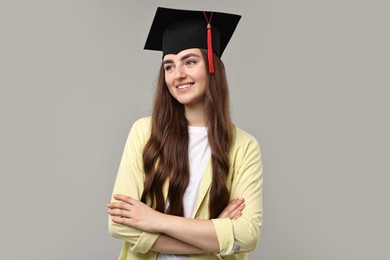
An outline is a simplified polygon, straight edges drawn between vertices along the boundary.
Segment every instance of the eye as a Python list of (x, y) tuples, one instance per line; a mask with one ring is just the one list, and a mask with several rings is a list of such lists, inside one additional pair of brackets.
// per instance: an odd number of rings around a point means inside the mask
[(173, 70), (173, 66), (171, 65), (166, 65), (165, 67), (164, 65), (164, 70), (167, 71), (172, 71)]
[(195, 65), (197, 62), (195, 60), (188, 60), (187, 62), (186, 60), (186, 65), (190, 65), (188, 66)]

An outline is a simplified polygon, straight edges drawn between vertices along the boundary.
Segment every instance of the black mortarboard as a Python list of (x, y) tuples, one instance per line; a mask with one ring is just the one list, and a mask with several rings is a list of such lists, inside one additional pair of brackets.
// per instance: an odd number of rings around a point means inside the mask
[(183, 50), (191, 48), (200, 48), (209, 50), (209, 66), (211, 75), (214, 71), (212, 57), (212, 52), (220, 57), (225, 49), (241, 17), (240, 15), (231, 14), (218, 12), (185, 10), (173, 9), (158, 7), (148, 36), (145, 45), (144, 49), (151, 50), (158, 50), (163, 52), (163, 57), (167, 54), (176, 54)]

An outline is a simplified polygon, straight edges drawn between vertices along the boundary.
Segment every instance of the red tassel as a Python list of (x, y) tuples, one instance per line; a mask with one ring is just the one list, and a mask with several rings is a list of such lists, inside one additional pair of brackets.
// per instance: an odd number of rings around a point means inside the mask
[(213, 55), (212, 42), (212, 38), (211, 21), (213, 13), (211, 13), (210, 18), (209, 20), (205, 12), (203, 12), (207, 22), (207, 44), (208, 58), (209, 70), (209, 74), (214, 74), (214, 68)]
[(209, 74), (214, 74), (214, 68), (213, 57), (212, 40), (212, 35), (211, 26), (209, 23), (207, 26), (207, 38), (208, 54), (209, 70)]

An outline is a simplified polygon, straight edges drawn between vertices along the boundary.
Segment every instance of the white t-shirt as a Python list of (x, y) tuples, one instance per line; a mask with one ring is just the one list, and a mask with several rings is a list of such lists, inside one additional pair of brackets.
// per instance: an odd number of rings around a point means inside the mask
[[(193, 218), (195, 213), (194, 210), (198, 195), (201, 180), (204, 174), (207, 165), (210, 159), (211, 153), (208, 141), (207, 131), (207, 127), (201, 127), (189, 126), (189, 151), (190, 173), (190, 180), (183, 197), (184, 211), (184, 216), (188, 218)], [(158, 254), (157, 260), (188, 260), (190, 256), (184, 255)]]

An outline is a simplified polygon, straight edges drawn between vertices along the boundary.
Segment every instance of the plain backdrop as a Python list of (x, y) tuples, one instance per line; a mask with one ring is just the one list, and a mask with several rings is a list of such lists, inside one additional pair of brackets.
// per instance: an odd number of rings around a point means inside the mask
[(211, 10), (241, 14), (243, 18), (222, 58), (226, 66), (231, 93), (232, 110), (235, 123), (255, 136), (261, 144), (264, 163), (264, 220), (261, 241), (249, 259), (284, 260), (337, 260), (390, 259), (389, 246), (390, 220), (389, 197), (390, 95), (389, 0), (348, 0), (172, 1), (88, 0), (0, 0), (0, 156), (0, 259), (58, 260), (117, 259), (122, 242), (109, 236), (107, 229), (107, 209), (124, 143), (134, 119), (150, 114), (155, 83), (162, 53), (142, 50), (157, 6), (188, 9)]

